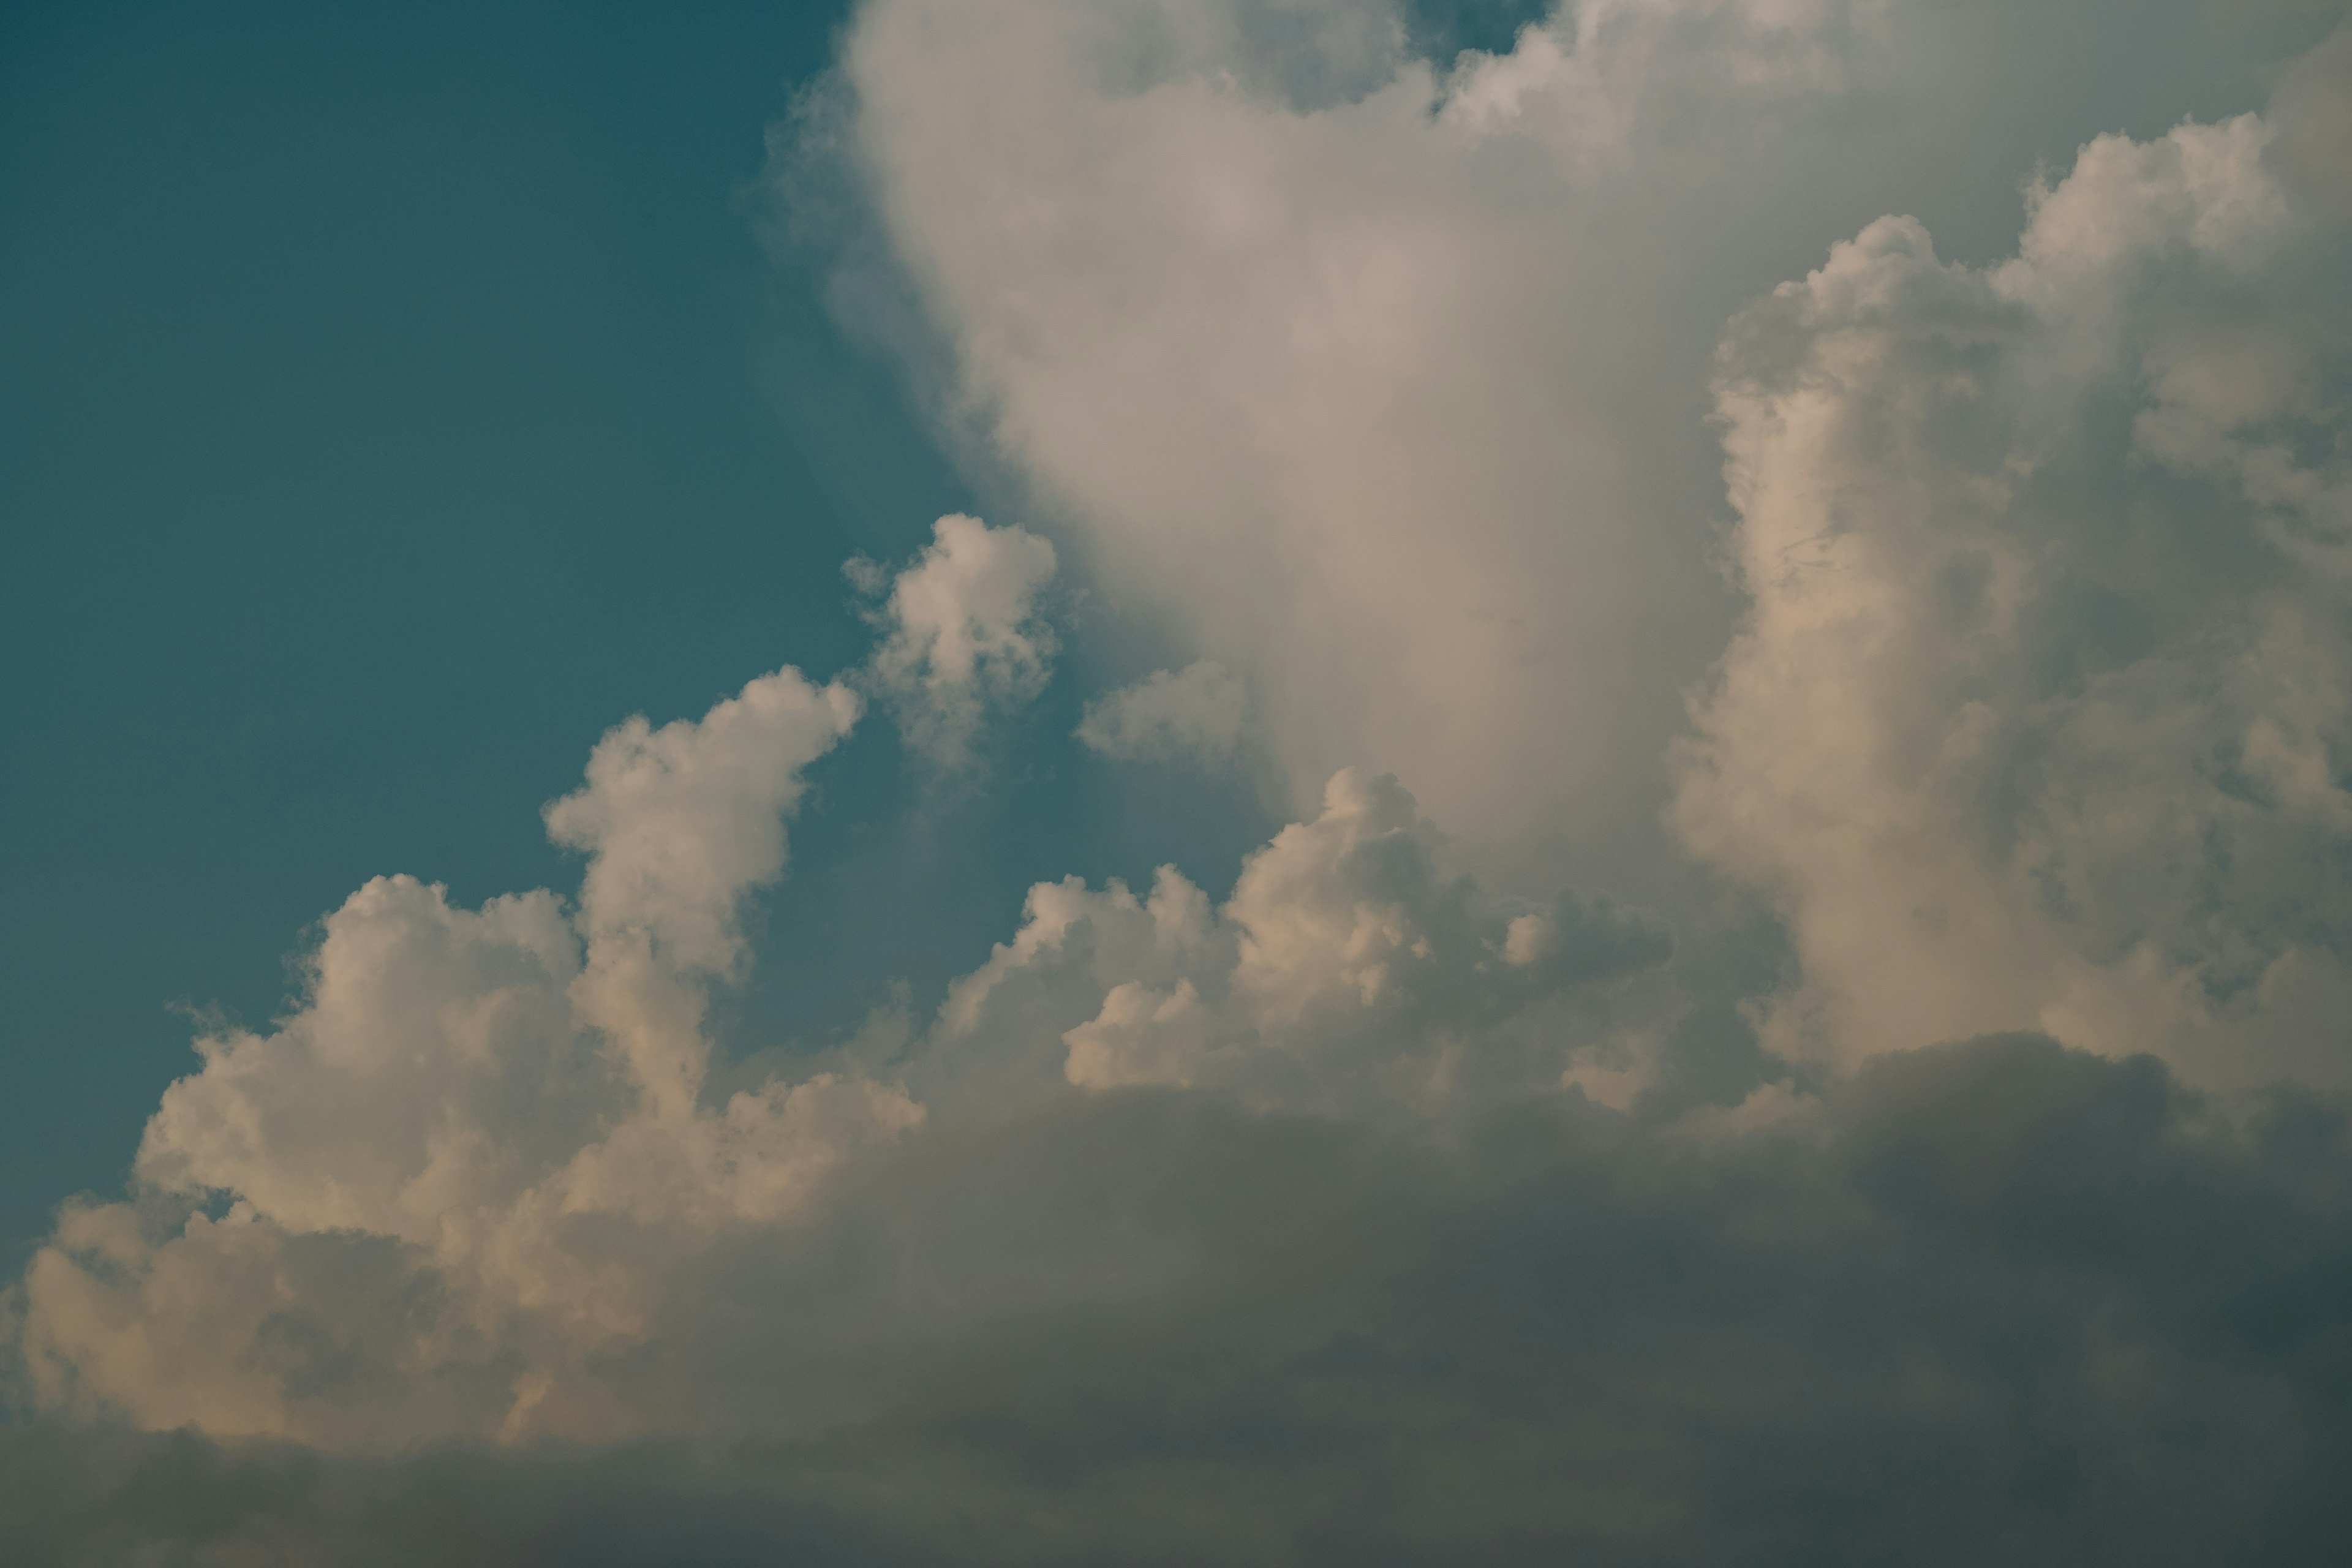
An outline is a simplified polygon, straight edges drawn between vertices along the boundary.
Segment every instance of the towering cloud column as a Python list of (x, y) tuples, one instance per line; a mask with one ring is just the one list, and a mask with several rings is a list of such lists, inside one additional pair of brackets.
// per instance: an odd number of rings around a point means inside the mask
[(2090, 142), (2063, 180), (2039, 189), (2016, 257), (1984, 269), (1940, 262), (1918, 222), (1885, 218), (1733, 323), (1717, 379), (1742, 583), (1754, 603), (1685, 752), (1676, 821), (1715, 863), (1769, 891), (1787, 914), (1804, 969), (1801, 985), (1771, 1005), (1770, 1038), (1786, 1052), (1852, 1058), (1998, 1028), (2036, 1027), (2108, 1054), (2156, 1049), (2207, 1082), (2352, 1081), (2352, 968), (2341, 941), (2352, 911), (2352, 354), (2342, 308), (2352, 248), (2342, 223), (2352, 35), (2341, 35), (2293, 75), (2272, 116)]

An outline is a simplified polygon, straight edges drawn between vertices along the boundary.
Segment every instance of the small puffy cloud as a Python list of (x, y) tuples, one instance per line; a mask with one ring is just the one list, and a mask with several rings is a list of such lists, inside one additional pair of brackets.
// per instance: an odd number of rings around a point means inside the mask
[(799, 798), (802, 771), (845, 735), (859, 717), (859, 700), (838, 683), (818, 689), (790, 668), (751, 682), (696, 721), (676, 721), (655, 730), (638, 716), (604, 736), (589, 758), (585, 785), (545, 808), (551, 839), (591, 856), (580, 899), (583, 925), (592, 942), (641, 931), (680, 968), (725, 973), (739, 958), (735, 909), (744, 890), (774, 880), (784, 868), (784, 821)]
[(968, 763), (978, 730), (990, 712), (1027, 703), (1044, 689), (1058, 644), (1037, 603), (1057, 567), (1052, 543), (1016, 526), (992, 529), (976, 518), (953, 513), (936, 521), (933, 541), (913, 563), (890, 578), (872, 561), (857, 557), (845, 569), (855, 586), (881, 599), (871, 616), (886, 636), (869, 663), (867, 677), (874, 690), (895, 710), (909, 742), (944, 767)]
[(1239, 677), (1214, 661), (1203, 659), (1175, 672), (1161, 670), (1135, 684), (1118, 689), (1088, 705), (1076, 736), (1085, 746), (1107, 757), (1122, 760), (1215, 763), (1231, 760), (1240, 742), (1248, 710), (1247, 688)]

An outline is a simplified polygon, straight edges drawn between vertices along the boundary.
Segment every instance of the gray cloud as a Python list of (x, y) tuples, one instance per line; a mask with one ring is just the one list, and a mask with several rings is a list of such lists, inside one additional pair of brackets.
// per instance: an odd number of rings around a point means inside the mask
[(1833, 1092), (1805, 1124), (1728, 1141), (1639, 1126), (1572, 1100), (1508, 1110), (1447, 1145), (1154, 1091), (1067, 1102), (934, 1174), (860, 1195), (807, 1243), (833, 1290), (893, 1268), (879, 1236), (949, 1232), (975, 1215), (1048, 1210), (1061, 1253), (1167, 1247), (1187, 1260), (1173, 1286), (971, 1313), (929, 1343), (910, 1343), (881, 1407), (822, 1431), (733, 1446), (439, 1454), (369, 1462), (173, 1438), (20, 1431), (0, 1483), (31, 1561), (253, 1562), (324, 1552), (342, 1562), (740, 1563), (794, 1555), (845, 1563), (1515, 1562), (1566, 1554), (1589, 1563), (2327, 1562), (2351, 1521), (2337, 1482), (2352, 1449), (2352, 1152), (2344, 1105), (2290, 1090), (2236, 1104), (2199, 1097), (2149, 1058), (2109, 1062), (2011, 1036), (1880, 1060)]

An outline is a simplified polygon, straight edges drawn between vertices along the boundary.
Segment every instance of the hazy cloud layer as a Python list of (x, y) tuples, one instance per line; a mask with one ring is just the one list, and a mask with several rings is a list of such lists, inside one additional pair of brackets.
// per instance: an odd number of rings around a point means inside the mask
[[(0, 1495), (27, 1563), (335, 1561), (393, 1563), (773, 1562), (778, 1554), (845, 1563), (1577, 1562), (1738, 1563), (1864, 1561), (2323, 1564), (2352, 1526), (2339, 1479), (2352, 1455), (2346, 1236), (2352, 1164), (2343, 1107), (2289, 1093), (2233, 1115), (2184, 1089), (2151, 1060), (2113, 1064), (2011, 1037), (1875, 1063), (1792, 1129), (1730, 1142), (1646, 1131), (1573, 1100), (1504, 1114), (1450, 1148), (1162, 1092), (1084, 1099), (845, 1205), (825, 1226), (756, 1275), (763, 1331), (724, 1347), (754, 1377), (822, 1330), (856, 1356), (870, 1341), (835, 1304), (890, 1302), (903, 1360), (882, 1414), (783, 1440), (719, 1446), (445, 1452), (387, 1461), (49, 1430), (10, 1437)], [(1009, 1267), (1036, 1246), (1163, 1268), (1014, 1301)], [(917, 1338), (910, 1296), (960, 1290), (983, 1304)]]
[(1232, 760), (1242, 740), (1248, 710), (1247, 687), (1239, 678), (1214, 661), (1203, 659), (1177, 671), (1161, 670), (1089, 703), (1076, 737), (1089, 749), (1112, 759), (1212, 765)]

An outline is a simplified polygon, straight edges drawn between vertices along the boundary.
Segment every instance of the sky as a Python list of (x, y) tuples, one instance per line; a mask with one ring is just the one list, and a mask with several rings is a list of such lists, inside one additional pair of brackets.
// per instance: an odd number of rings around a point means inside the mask
[(0, 1526), (34, 1563), (2332, 1562), (2352, 1530), (2352, 20), (2326, 0), (857, 0), (856, 5), (173, 6), (28, 2), (0, 14)]

